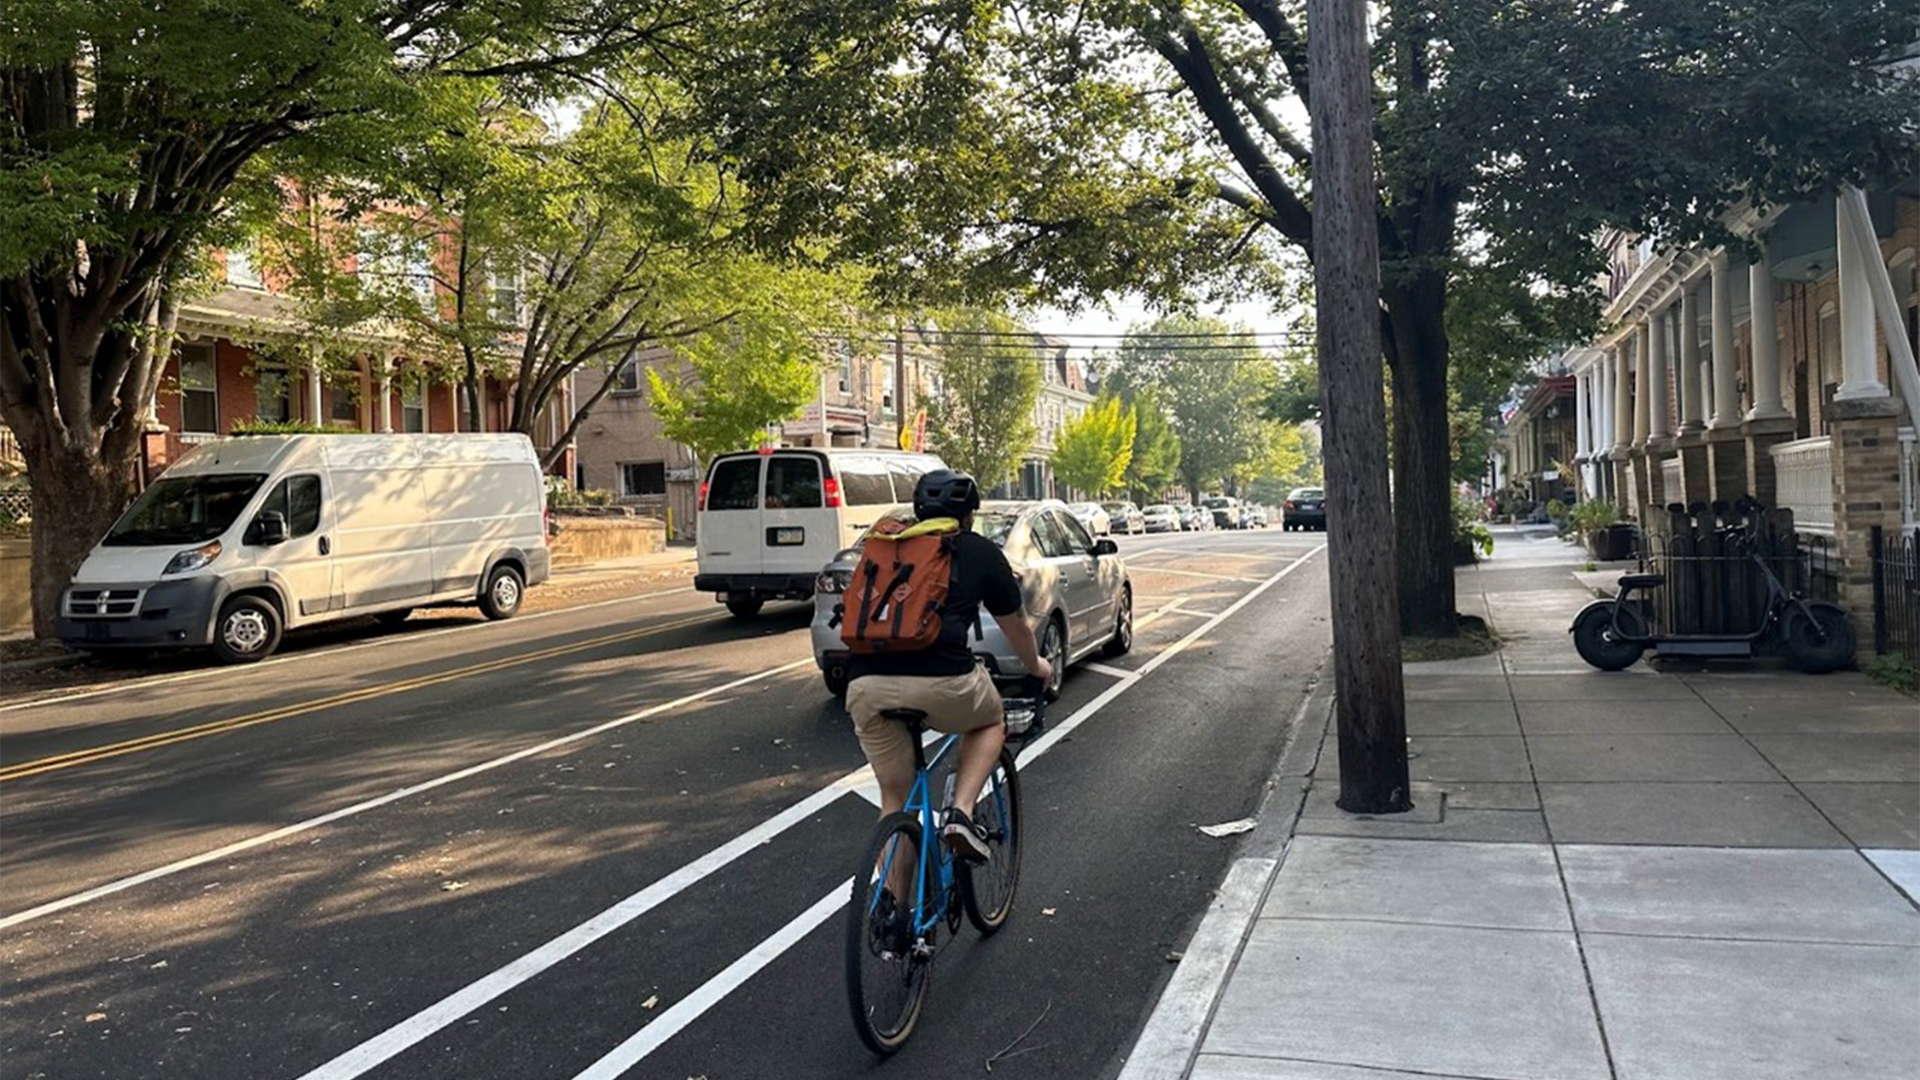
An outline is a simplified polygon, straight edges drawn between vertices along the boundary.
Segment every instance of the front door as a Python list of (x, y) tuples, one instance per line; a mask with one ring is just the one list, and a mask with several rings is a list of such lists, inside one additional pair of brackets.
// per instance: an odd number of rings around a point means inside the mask
[[(322, 476), (316, 473), (295, 473), (278, 481), (262, 501), (242, 538), (251, 565), (269, 571), (288, 592), (288, 625), (314, 619), (340, 606), (331, 535), (331, 509)], [(284, 543), (268, 545), (260, 541), (259, 515), (274, 510), (285, 516), (288, 537)]]

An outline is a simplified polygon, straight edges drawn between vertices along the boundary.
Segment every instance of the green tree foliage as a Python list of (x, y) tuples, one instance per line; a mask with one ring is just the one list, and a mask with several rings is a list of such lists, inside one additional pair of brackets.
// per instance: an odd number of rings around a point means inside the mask
[(1134, 329), (1121, 345), (1111, 376), (1118, 386), (1136, 393), (1150, 392), (1163, 404), (1180, 444), (1179, 474), (1194, 495), (1222, 488), (1231, 491), (1250, 478), (1249, 468), (1267, 453), (1277, 427), (1261, 412), (1275, 375), (1272, 361), (1252, 349), (1235, 346), (1231, 328), (1218, 320), (1173, 315)]
[(793, 418), (819, 391), (819, 370), (805, 341), (799, 351), (782, 356), (728, 349), (692, 351), (682, 363), (667, 362), (647, 367), (649, 400), (667, 438), (689, 445), (703, 458), (756, 445), (771, 422)]
[(1159, 395), (1149, 387), (1132, 395), (1130, 402), (1135, 416), (1136, 426), (1131, 457), (1125, 472), (1125, 485), (1146, 501), (1153, 501), (1178, 478), (1181, 455), (1181, 445), (1178, 433), (1163, 407)]
[(535, 97), (562, 79), (572, 86), (615, 53), (647, 58), (680, 52), (711, 36), (729, 36), (738, 51), (772, 44), (767, 34), (740, 34), (757, 19), (707, 0), (554, 0), (537, 4), (440, 4), (411, 0), (349, 0), (301, 5), (272, 0), (199, 0), (142, 4), (111, 2), (10, 5), (0, 43), (0, 412), (18, 437), (33, 482), (35, 630), (48, 634), (61, 591), (92, 542), (124, 507), (144, 431), (139, 419), (159, 385), (181, 302), (211, 281), (210, 251), (232, 241), (244, 205), (278, 200), (276, 177), (261, 156), (275, 150), (323, 169), (403, 146), (448, 80), (496, 77), (511, 81), (515, 92)]
[(1019, 333), (1020, 327), (1008, 318), (980, 311), (962, 311), (940, 321), (940, 328), (951, 332), (938, 347), (938, 377), (927, 401), (929, 444), (951, 467), (972, 474), (983, 488), (990, 488), (1009, 478), (1038, 436), (1033, 414), (1042, 383), (1039, 352), (1031, 359), (1007, 356), (1008, 348), (976, 335)]
[[(1887, 63), (1909, 52), (1916, 22), (1915, 0), (1861, 0), (1836, 19), (1831, 0), (1723, 0), (1625, 5), (1383, 0), (1372, 11), (1383, 342), (1394, 385), (1392, 443), (1403, 628), (1445, 634), (1454, 626), (1450, 541), (1451, 371), (1501, 362), (1503, 332), (1517, 345), (1537, 326), (1567, 340), (1596, 317), (1597, 233), (1609, 225), (1675, 240), (1718, 236), (1720, 214), (1740, 200), (1778, 204), (1829, 191), (1838, 180), (1910, 177), (1920, 139), (1920, 85)], [(886, 284), (1075, 298), (1126, 285), (1163, 300), (1191, 292), (1276, 294), (1277, 276), (1312, 252), (1312, 152), (1295, 121), (1314, 91), (1298, 0), (1151, 4), (1038, 3), (976, 16), (962, 32), (929, 17), (920, 39), (941, 42), (938, 54), (898, 56), (894, 80), (875, 98), (889, 122), (835, 148), (873, 156), (867, 167), (799, 155), (806, 164), (780, 171), (791, 144), (749, 137), (736, 147), (793, 182), (835, 192), (866, 208), (860, 251), (887, 261)], [(814, 104), (758, 96), (748, 114), (808, 117)], [(1148, 64), (1178, 81), (1169, 96)]]
[(1112, 394), (1106, 394), (1081, 415), (1065, 422), (1055, 440), (1052, 462), (1056, 476), (1073, 488), (1104, 497), (1123, 484), (1134, 456), (1137, 433), (1136, 409)]

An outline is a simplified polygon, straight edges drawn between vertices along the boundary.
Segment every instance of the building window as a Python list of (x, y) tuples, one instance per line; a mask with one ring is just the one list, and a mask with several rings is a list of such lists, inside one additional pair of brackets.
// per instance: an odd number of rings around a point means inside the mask
[(426, 431), (426, 378), (424, 373), (405, 373), (401, 378), (402, 430), (408, 433), (421, 433)]
[(516, 327), (521, 325), (521, 272), (518, 268), (493, 272), (491, 276), (491, 317), (496, 323)]
[(620, 495), (628, 497), (662, 495), (666, 494), (666, 467), (663, 461), (622, 463), (619, 467)]
[(257, 365), (255, 370), (256, 416), (263, 420), (285, 423), (293, 420), (292, 405), (292, 379), (287, 369), (282, 366)]
[(209, 343), (183, 344), (180, 349), (179, 378), (181, 393), (182, 431), (195, 433), (218, 433), (217, 369), (215, 347)]
[(418, 302), (431, 314), (434, 310), (435, 291), (434, 284), (435, 273), (430, 251), (424, 242), (410, 246), (406, 268), (409, 284)]
[(851, 393), (853, 384), (853, 358), (851, 342), (846, 339), (836, 339), (832, 344), (832, 351), (836, 359), (837, 367), (837, 382), (839, 391), (843, 393)]
[(264, 279), (254, 260), (252, 248), (246, 245), (238, 245), (225, 251), (225, 275), (227, 284), (234, 287), (259, 290), (264, 288)]
[(629, 359), (624, 361), (616, 372), (613, 391), (616, 394), (636, 394), (640, 392), (641, 384), (639, 365), (637, 359)]
[(330, 387), (330, 420), (358, 425), (360, 421), (360, 393), (357, 375), (350, 373), (336, 378)]

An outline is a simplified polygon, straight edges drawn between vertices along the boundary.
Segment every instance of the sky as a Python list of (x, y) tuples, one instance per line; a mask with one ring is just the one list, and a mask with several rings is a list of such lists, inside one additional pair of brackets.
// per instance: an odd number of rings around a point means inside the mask
[[(1033, 330), (1044, 333), (1065, 334), (1123, 334), (1135, 325), (1156, 317), (1137, 296), (1123, 294), (1105, 307), (1092, 307), (1076, 312), (1051, 307), (1038, 309), (1024, 320)], [(1221, 318), (1261, 334), (1279, 334), (1289, 329), (1287, 320), (1273, 313), (1265, 302), (1247, 301), (1224, 306), (1201, 307), (1197, 314)], [(1071, 339), (1076, 346), (1115, 345), (1119, 339)]]

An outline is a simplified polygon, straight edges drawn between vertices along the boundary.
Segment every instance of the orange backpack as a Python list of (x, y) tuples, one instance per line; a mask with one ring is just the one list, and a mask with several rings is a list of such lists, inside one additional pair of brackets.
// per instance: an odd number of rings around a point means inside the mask
[(946, 517), (915, 523), (885, 517), (871, 529), (846, 590), (840, 629), (843, 642), (856, 654), (898, 653), (926, 650), (938, 641), (942, 626), (941, 612), (952, 582), (954, 567), (953, 544), (959, 532), (958, 521)]

